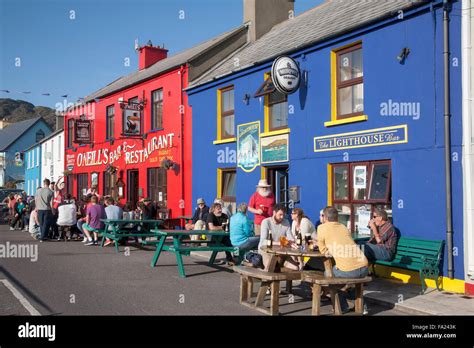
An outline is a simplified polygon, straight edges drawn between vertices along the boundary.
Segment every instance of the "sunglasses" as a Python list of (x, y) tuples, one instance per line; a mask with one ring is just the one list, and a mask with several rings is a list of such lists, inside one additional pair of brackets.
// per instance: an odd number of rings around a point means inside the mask
[(373, 219), (374, 218), (380, 217), (377, 215), (373, 215)]

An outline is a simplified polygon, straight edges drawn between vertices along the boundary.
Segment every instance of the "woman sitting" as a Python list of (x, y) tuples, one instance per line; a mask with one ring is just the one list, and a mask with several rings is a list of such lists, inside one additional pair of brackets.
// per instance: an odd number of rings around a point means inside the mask
[(251, 225), (250, 221), (246, 215), (248, 207), (246, 203), (241, 203), (237, 208), (237, 213), (233, 215), (230, 219), (230, 237), (232, 245), (241, 248), (239, 249), (250, 250), (257, 249), (260, 239), (259, 237), (255, 237)]

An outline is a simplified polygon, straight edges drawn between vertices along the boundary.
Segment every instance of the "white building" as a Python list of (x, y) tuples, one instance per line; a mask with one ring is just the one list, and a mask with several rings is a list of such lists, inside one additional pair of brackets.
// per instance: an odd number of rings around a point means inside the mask
[(60, 179), (63, 180), (64, 174), (64, 130), (60, 129), (41, 141), (41, 181), (47, 178), (51, 181), (58, 182)]

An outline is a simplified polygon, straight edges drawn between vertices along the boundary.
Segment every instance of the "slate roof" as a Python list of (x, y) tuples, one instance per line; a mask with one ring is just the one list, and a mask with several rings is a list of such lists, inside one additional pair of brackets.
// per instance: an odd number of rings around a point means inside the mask
[(142, 81), (153, 77), (180, 66), (203, 53), (221, 41), (244, 29), (248, 26), (244, 24), (232, 30), (219, 35), (202, 43), (159, 61), (149, 67), (119, 78), (102, 88), (88, 96), (84, 97), (84, 103), (91, 101), (96, 98), (102, 97), (136, 84)]
[(32, 127), (38, 122), (42, 120), (46, 125), (49, 128), (46, 123), (42, 117), (38, 117), (30, 119), (24, 121), (13, 123), (4, 128), (0, 130), (0, 151), (2, 152), (7, 150), (10, 145), (11, 145), (28, 130)]
[[(403, 10), (429, 2), (425, 0), (328, 0), (320, 5), (297, 16), (276, 25), (267, 33), (255, 42), (248, 44), (212, 69), (190, 83), (188, 90), (221, 77), (271, 60), (282, 54), (288, 54), (315, 44), (319, 42), (354, 30), (360, 27), (366, 26), (389, 15), (398, 16), (398, 10)], [(239, 67), (235, 67), (233, 58), (239, 58)]]
[(53, 132), (46, 136), (38, 142), (35, 143), (29, 147), (22, 151), (25, 152), (26, 152), (34, 148), (35, 148), (41, 144), (59, 134), (64, 131), (64, 127)]

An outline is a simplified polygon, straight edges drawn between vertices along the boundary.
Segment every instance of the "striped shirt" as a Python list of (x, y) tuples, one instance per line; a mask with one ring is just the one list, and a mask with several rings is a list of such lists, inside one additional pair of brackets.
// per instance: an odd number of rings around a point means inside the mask
[[(385, 222), (385, 224), (377, 227), (380, 237), (381, 241), (378, 245), (385, 248), (390, 254), (392, 257), (396, 252), (396, 250), (398, 237), (394, 227), (390, 222)], [(377, 244), (375, 237), (372, 237), (368, 243)]]

